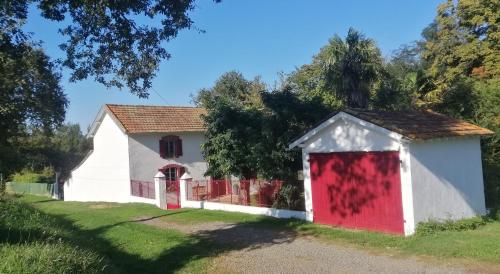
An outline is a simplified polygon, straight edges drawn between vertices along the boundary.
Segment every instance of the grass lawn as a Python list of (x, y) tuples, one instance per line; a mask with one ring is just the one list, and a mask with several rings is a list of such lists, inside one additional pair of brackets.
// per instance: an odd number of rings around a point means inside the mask
[[(185, 209), (170, 211), (161, 210), (151, 205), (137, 204), (87, 203), (55, 201), (33, 196), (25, 196), (17, 199), (43, 213), (44, 218), (53, 220), (43, 226), (48, 230), (55, 230), (54, 234), (68, 241), (73, 245), (92, 251), (106, 259), (110, 266), (109, 270), (115, 270), (120, 273), (132, 273), (205, 272), (212, 258), (231, 248), (227, 246), (220, 246), (201, 237), (185, 235), (175, 230), (161, 229), (134, 221), (139, 217), (155, 217), (162, 221), (183, 224), (193, 224), (211, 222), (229, 222), (241, 225), (277, 229), (287, 228), (295, 231), (299, 235), (310, 235), (324, 240), (368, 248), (375, 251), (394, 254), (427, 256), (437, 258), (454, 258), (479, 264), (487, 264), (494, 267), (500, 266), (500, 221), (493, 221), (475, 230), (456, 232), (439, 232), (426, 236), (403, 237), (374, 233), (337, 229), (294, 220), (281, 220), (245, 214), (216, 211)], [(15, 241), (0, 235), (0, 246)], [(0, 230), (2, 224), (0, 219)]]

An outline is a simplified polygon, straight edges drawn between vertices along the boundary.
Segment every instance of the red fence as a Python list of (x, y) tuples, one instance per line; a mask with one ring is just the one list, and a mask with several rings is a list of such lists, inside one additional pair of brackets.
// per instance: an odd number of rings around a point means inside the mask
[(133, 180), (130, 181), (131, 185), (131, 195), (150, 199), (155, 199), (155, 190), (154, 183), (152, 182)]
[(230, 180), (203, 180), (188, 182), (186, 188), (188, 200), (217, 202), (231, 204), (264, 207), (271, 207), (273, 204), (279, 191), (283, 184), (283, 181), (275, 180), (268, 181), (264, 180), (242, 180), (234, 182)]

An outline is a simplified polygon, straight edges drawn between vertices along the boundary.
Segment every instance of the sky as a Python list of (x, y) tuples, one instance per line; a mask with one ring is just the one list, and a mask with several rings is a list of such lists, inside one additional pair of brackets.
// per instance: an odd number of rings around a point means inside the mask
[[(85, 132), (94, 119), (100, 107), (105, 103), (126, 104), (171, 105), (192, 105), (190, 94), (195, 94), (202, 88), (210, 88), (221, 74), (231, 70), (238, 70), (249, 80), (259, 75), (264, 82), (272, 86), (279, 77), (279, 73), (289, 73), (298, 67), (311, 61), (312, 57), (335, 33), (344, 38), (350, 26), (376, 41), (383, 54), (387, 58), (402, 45), (420, 39), (420, 33), (435, 17), (437, 5), (443, 0), (380, 0), (376, 1), (362, 0), (309, 0), (257, 0), (253, 1), (233, 0), (223, 0), (220, 4), (209, 0), (199, 0), (190, 15), (196, 27), (205, 31), (203, 34), (193, 29), (181, 31), (177, 38), (165, 44), (165, 48), (172, 55), (171, 59), (162, 62), (148, 99), (141, 99), (131, 94), (125, 89), (109, 89), (95, 82), (92, 78), (77, 82), (69, 82), (69, 70), (63, 69), (62, 85), (70, 101), (66, 117), (66, 122), (79, 123)], [(43, 41), (43, 47), (51, 58), (63, 58), (64, 54), (57, 46), (66, 39), (58, 34), (58, 29), (66, 25), (47, 21), (39, 16), (39, 11), (33, 6), (24, 29), (33, 33), (33, 39)]]

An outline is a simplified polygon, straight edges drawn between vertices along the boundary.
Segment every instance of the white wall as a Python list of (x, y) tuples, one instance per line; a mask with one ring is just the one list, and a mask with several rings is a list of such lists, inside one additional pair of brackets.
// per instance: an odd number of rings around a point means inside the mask
[(307, 220), (313, 221), (312, 208), (312, 196), (309, 157), (309, 153), (343, 152), (350, 151), (398, 151), (400, 148), (400, 142), (390, 137), (386, 134), (382, 133), (348, 120), (339, 119), (319, 132), (314, 136), (307, 140), (303, 147), (302, 153), (303, 165), (304, 185), (305, 205), (307, 216)]
[(64, 199), (70, 201), (97, 201), (120, 202), (131, 202), (130, 193), (129, 158), (128, 151), (128, 136), (112, 121), (114, 120), (106, 113), (93, 139), (94, 146), (94, 150), (84, 162), (72, 172), (70, 179), (64, 184)]
[[(135, 180), (148, 181), (153, 182), (153, 178), (160, 168), (168, 164), (178, 164), (184, 166), (195, 180), (204, 179), (203, 175), (207, 169), (207, 165), (201, 154), (201, 145), (204, 141), (204, 135), (200, 132), (185, 133), (159, 134), (131, 134), (128, 138), (130, 159), (130, 179)], [(166, 135), (177, 135), (182, 139), (183, 155), (177, 158), (167, 159), (161, 158), (159, 152), (159, 140)]]
[(463, 138), (437, 139), (421, 142), (415, 142), (410, 145), (412, 183), (413, 187), (413, 197), (415, 220), (415, 224), (432, 219), (457, 219), (470, 217), (485, 213), (485, 204), (481, 157), (480, 142), (479, 137), (461, 137)]

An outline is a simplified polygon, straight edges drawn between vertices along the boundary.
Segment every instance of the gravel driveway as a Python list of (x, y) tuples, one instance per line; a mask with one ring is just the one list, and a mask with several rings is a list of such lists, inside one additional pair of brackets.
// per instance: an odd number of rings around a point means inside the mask
[(375, 255), (365, 251), (336, 244), (322, 242), (312, 237), (301, 236), (290, 230), (278, 230), (254, 227), (238, 224), (229, 224), (221, 222), (214, 222), (189, 225), (168, 223), (159, 219), (141, 217), (135, 220), (152, 226), (177, 230), (207, 240), (216, 242), (222, 246), (228, 247), (226, 252), (220, 254), (214, 261), (209, 272), (220, 273), (351, 273), (479, 273), (467, 269), (444, 265), (436, 265), (410, 258), (399, 258), (386, 255)]

